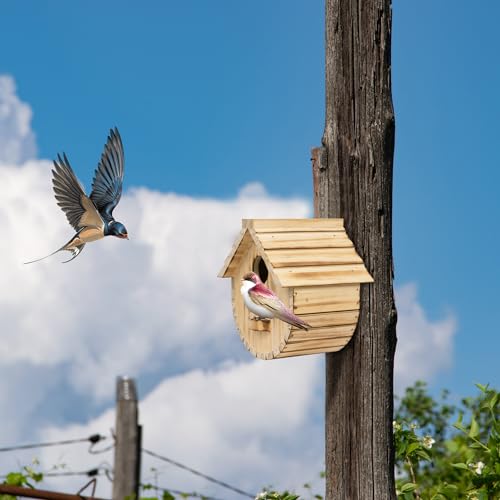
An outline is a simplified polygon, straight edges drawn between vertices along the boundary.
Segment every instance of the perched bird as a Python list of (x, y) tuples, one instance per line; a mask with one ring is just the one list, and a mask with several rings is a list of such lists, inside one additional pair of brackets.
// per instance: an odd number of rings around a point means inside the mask
[(71, 261), (79, 255), (86, 243), (98, 240), (109, 235), (128, 240), (128, 234), (124, 225), (113, 218), (113, 211), (116, 207), (121, 197), (124, 171), (124, 155), (122, 142), (118, 131), (115, 127), (110, 132), (99, 163), (95, 172), (90, 196), (86, 196), (83, 188), (71, 167), (65, 153), (54, 161), (53, 178), (53, 187), (57, 203), (63, 211), (76, 233), (70, 241), (54, 252), (47, 256), (27, 263), (37, 262), (64, 250), (71, 252), (72, 256), (67, 262)]
[(296, 327), (307, 331), (311, 326), (295, 315), (290, 311), (274, 292), (265, 286), (258, 275), (252, 271), (243, 276), (240, 290), (247, 308), (259, 318), (268, 319), (277, 318)]

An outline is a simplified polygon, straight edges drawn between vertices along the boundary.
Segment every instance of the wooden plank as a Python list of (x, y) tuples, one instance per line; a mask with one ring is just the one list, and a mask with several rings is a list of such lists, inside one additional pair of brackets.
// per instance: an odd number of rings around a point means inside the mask
[(310, 219), (250, 219), (245, 221), (249, 226), (254, 228), (257, 233), (268, 233), (291, 232), (303, 231), (314, 232), (344, 230), (343, 219), (338, 219), (312, 218)]
[(293, 309), (295, 313), (299, 315), (313, 313), (332, 311), (338, 311), (359, 309), (360, 286), (356, 284), (340, 284), (342, 285), (320, 286), (314, 286), (298, 287), (293, 289), (294, 298), (293, 299)]
[(361, 283), (370, 283), (374, 280), (366, 270), (363, 264), (350, 264), (348, 265), (320, 266), (297, 267), (279, 268), (274, 270), (278, 277), (283, 287), (290, 287), (310, 285)]
[(273, 249), (267, 250), (268, 257), (272, 264), (273, 268), (299, 266), (306, 266), (329, 265), (343, 264), (362, 263), (361, 257), (357, 254), (355, 249), (352, 247), (330, 248), (312, 248), (300, 250), (294, 249)]
[(282, 352), (294, 352), (312, 349), (325, 349), (333, 347), (342, 347), (346, 345), (350, 339), (350, 337), (342, 337), (344, 338), (330, 339), (325, 339), (313, 340), (308, 342), (294, 343), (288, 343), (285, 347)]
[[(354, 248), (352, 242), (346, 237), (340, 235), (336, 237), (323, 238), (319, 236), (326, 233), (314, 233), (314, 236), (307, 238), (297, 238), (284, 239), (278, 238), (278, 236), (285, 233), (273, 234), (274, 237), (266, 240), (260, 240), (264, 251), (276, 249), (307, 249), (322, 248), (326, 249), (343, 248)], [(303, 235), (307, 233), (292, 233), (297, 235)]]
[[(345, 325), (356, 325), (359, 314), (359, 309), (354, 309), (349, 311), (327, 312), (323, 312), (311, 314), (306, 314), (300, 315), (300, 318), (309, 324), (315, 330), (319, 328), (331, 327)], [(292, 326), (292, 330), (296, 330), (298, 329)]]
[(328, 348), (321, 348), (305, 349), (297, 351), (289, 351), (285, 352), (283, 351), (278, 355), (274, 357), (277, 359), (279, 359), (304, 355), (321, 354), (331, 352), (336, 352), (341, 350), (344, 346), (333, 346)]
[(261, 332), (270, 332), (271, 330), (271, 321), (269, 320), (258, 320), (252, 317), (249, 321), (249, 329), (254, 331)]
[(329, 339), (349, 337), (352, 336), (356, 327), (356, 324), (352, 324), (348, 325), (344, 325), (314, 329), (308, 331), (298, 330), (292, 330), (287, 342), (307, 341), (308, 339), (323, 338), (331, 338)]
[(304, 231), (298, 232), (270, 233), (259, 233), (255, 232), (260, 241), (264, 242), (273, 241), (292, 241), (316, 239), (321, 240), (342, 239), (349, 239), (344, 230), (339, 230), (337, 231), (330, 231), (313, 233)]
[[(248, 248), (251, 238), (245, 227), (240, 232), (236, 240), (233, 245), (229, 254), (226, 258), (222, 268), (218, 274), (220, 278), (230, 277), (232, 275), (227, 271), (230, 266), (237, 253), (239, 253), (239, 259), (244, 253)], [(239, 245), (242, 245), (244, 238), (246, 241), (241, 249)], [(246, 237), (250, 238), (247, 241)]]
[[(324, 341), (326, 345), (331, 341), (333, 342), (334, 338), (328, 335), (312, 335), (308, 339), (303, 336), (298, 338), (294, 337), (290, 337), (288, 341), (285, 346), (283, 346), (281, 350), (284, 350), (286, 346), (294, 344), (295, 345), (300, 345), (305, 348), (310, 342), (315, 341)], [(354, 332), (355, 328), (354, 324), (352, 330), (349, 335), (335, 337), (336, 340), (349, 340)]]

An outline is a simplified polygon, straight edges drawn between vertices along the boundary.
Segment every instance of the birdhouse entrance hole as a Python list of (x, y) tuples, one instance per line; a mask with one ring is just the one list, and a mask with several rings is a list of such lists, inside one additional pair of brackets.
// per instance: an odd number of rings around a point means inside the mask
[(257, 256), (254, 260), (253, 265), (253, 269), (252, 269), (260, 278), (263, 283), (267, 283), (266, 282), (268, 278), (268, 270), (266, 265), (264, 261), (261, 256)]

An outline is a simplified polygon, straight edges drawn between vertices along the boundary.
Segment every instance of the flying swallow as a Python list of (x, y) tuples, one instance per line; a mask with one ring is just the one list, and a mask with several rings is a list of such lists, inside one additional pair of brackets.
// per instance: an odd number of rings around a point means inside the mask
[(295, 315), (290, 311), (274, 292), (265, 286), (258, 275), (252, 271), (243, 276), (240, 290), (245, 304), (249, 310), (260, 318), (270, 319), (277, 318), (291, 325), (304, 330), (308, 330), (311, 326)]
[(113, 211), (118, 204), (121, 197), (124, 171), (124, 155), (122, 142), (118, 129), (111, 129), (100, 160), (95, 172), (90, 196), (86, 195), (65, 154), (54, 161), (53, 177), (52, 182), (56, 200), (76, 233), (70, 241), (54, 252), (47, 256), (27, 263), (37, 262), (53, 255), (61, 251), (68, 251), (73, 255), (66, 263), (76, 258), (87, 243), (98, 240), (109, 235), (128, 240), (128, 234), (124, 225), (113, 218)]

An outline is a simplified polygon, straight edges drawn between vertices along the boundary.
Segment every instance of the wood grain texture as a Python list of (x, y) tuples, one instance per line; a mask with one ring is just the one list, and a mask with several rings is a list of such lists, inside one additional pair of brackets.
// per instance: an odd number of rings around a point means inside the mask
[(298, 350), (285, 350), (275, 357), (277, 359), (285, 358), (289, 357), (316, 354), (326, 353), (337, 352), (341, 350), (345, 347), (345, 343), (340, 345), (327, 347), (305, 348)]
[(297, 287), (293, 289), (294, 298), (293, 305), (295, 314), (307, 314), (323, 312), (344, 311), (348, 310), (359, 309), (359, 302), (360, 286), (357, 284), (347, 284), (345, 285), (337, 285)]
[(346, 248), (337, 248), (333, 249), (317, 248), (304, 249), (300, 251), (293, 249), (279, 249), (267, 251), (268, 256), (274, 268), (296, 266), (317, 266), (326, 265), (347, 264), (362, 263), (362, 260), (356, 252), (353, 246)]
[(258, 233), (300, 232), (304, 231), (309, 232), (336, 231), (344, 231), (343, 219), (325, 219), (317, 218), (315, 219), (248, 219), (244, 220), (247, 226), (251, 227)]
[(343, 218), (346, 231), (376, 282), (361, 287), (361, 304), (359, 322), (353, 338), (342, 351), (326, 355), (326, 500), (376, 500), (395, 499), (394, 470), (394, 453), (392, 436), (393, 400), (393, 366), (396, 341), (396, 312), (393, 295), (392, 242), (392, 184), (395, 123), (391, 91), (391, 0), (326, 0), (326, 114), (323, 147), (313, 151), (313, 161), (317, 216)]
[[(344, 325), (356, 325), (360, 311), (356, 310), (333, 312), (323, 312), (312, 314), (302, 314), (300, 317), (315, 329), (320, 328), (330, 327)], [(293, 326), (291, 331), (299, 330)]]
[(315, 266), (276, 268), (275, 272), (282, 286), (289, 287), (302, 286), (305, 284), (312, 286), (316, 285), (341, 284), (352, 284), (373, 282), (373, 278), (367, 273), (363, 263), (357, 264), (322, 266)]
[(293, 330), (288, 339), (287, 343), (293, 343), (302, 342), (310, 340), (316, 340), (330, 338), (328, 339), (346, 338), (350, 338), (354, 332), (357, 323), (352, 323), (354, 324), (336, 325), (311, 329), (307, 331), (299, 330)]
[(138, 497), (139, 490), (141, 437), (141, 430), (138, 424), (138, 400), (135, 380), (127, 377), (118, 377), (116, 383), (116, 409), (115, 432), (116, 437), (114, 453), (114, 477), (112, 495), (112, 500), (122, 500), (127, 497)]
[(345, 337), (318, 339), (310, 340), (306, 342), (291, 342), (287, 343), (284, 347), (283, 352), (303, 352), (304, 350), (319, 349), (327, 350), (328, 348), (335, 347), (342, 347), (346, 345), (350, 339), (350, 335)]
[(222, 268), (218, 273), (218, 277), (222, 278), (226, 277), (230, 277), (234, 271), (238, 266), (241, 258), (245, 253), (248, 248), (252, 242), (252, 240), (247, 230), (243, 228), (234, 243), (232, 247), (230, 252), (226, 258)]

